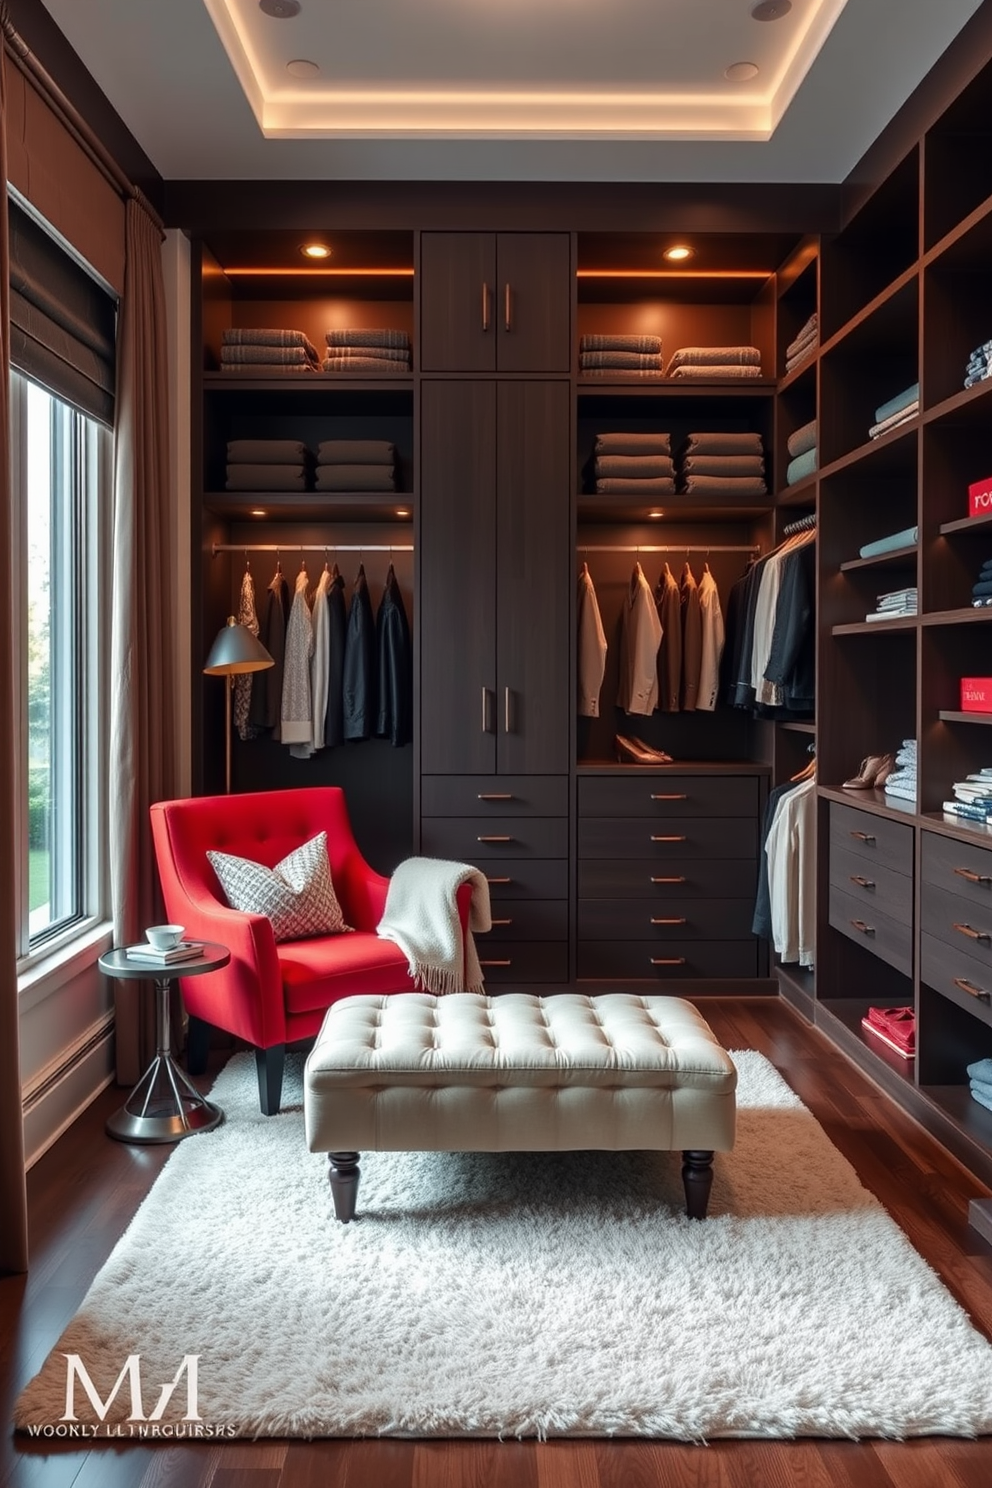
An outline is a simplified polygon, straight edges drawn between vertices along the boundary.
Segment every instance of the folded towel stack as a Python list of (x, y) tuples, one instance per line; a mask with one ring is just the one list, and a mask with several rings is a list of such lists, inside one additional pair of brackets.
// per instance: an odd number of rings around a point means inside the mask
[(319, 367), (319, 356), (317, 350), (302, 331), (287, 329), (249, 328), (235, 328), (222, 331), (221, 366), (223, 371), (259, 377), (314, 371)]
[(986, 825), (992, 822), (992, 768), (987, 767), (966, 776), (964, 780), (952, 784), (953, 799), (942, 802), (944, 812), (957, 818)]
[(579, 371), (584, 376), (614, 376), (618, 373), (634, 376), (658, 377), (663, 374), (662, 340), (657, 335), (590, 334), (580, 337)]
[(919, 396), (920, 386), (918, 381), (875, 409), (875, 424), (869, 429), (869, 437), (873, 439), (880, 437), (918, 414), (919, 410)]
[(791, 372), (811, 355), (818, 345), (818, 316), (815, 311), (804, 324), (794, 339), (786, 348), (786, 373)]
[(964, 387), (969, 388), (980, 382), (992, 376), (992, 340), (987, 340), (971, 351), (967, 365)]
[(992, 1111), (992, 1058), (983, 1058), (966, 1067), (966, 1071), (969, 1077), (971, 1094), (974, 1099), (988, 1109)]
[(859, 557), (864, 558), (880, 556), (904, 547), (914, 546), (918, 541), (919, 531), (918, 526), (914, 526), (863, 545), (859, 550)]
[(914, 615), (918, 613), (918, 590), (914, 585), (894, 591), (889, 591), (878, 596), (876, 610), (866, 616), (866, 621), (876, 621)]
[(597, 494), (665, 495), (675, 493), (674, 465), (671, 455), (671, 436), (667, 433), (610, 433), (597, 435), (589, 472)]
[(986, 560), (981, 569), (972, 591), (972, 603), (974, 607), (984, 607), (992, 605), (992, 560)]
[(761, 378), (761, 352), (753, 346), (723, 346), (719, 347), (687, 347), (676, 350), (667, 366), (667, 375), (678, 380), (746, 379)]
[(786, 473), (786, 485), (792, 485), (814, 473), (818, 466), (817, 429), (817, 420), (813, 419), (796, 430), (788, 438), (787, 447), (790, 458)]
[(396, 449), (391, 442), (379, 440), (328, 440), (318, 444), (315, 489), (319, 492), (347, 491), (352, 492), (391, 492), (396, 490)]
[(303, 491), (307, 489), (307, 472), (310, 461), (309, 451), (303, 443), (291, 440), (239, 439), (227, 442), (226, 489), (245, 491)]
[(690, 434), (678, 452), (676, 477), (680, 492), (697, 495), (730, 494), (761, 496), (767, 494), (763, 448), (760, 433), (711, 432)]
[(323, 371), (338, 374), (375, 373), (386, 378), (408, 372), (411, 368), (411, 351), (409, 334), (405, 331), (385, 328), (381, 329), (346, 328), (326, 331), (325, 337), (327, 348), (322, 365)]
[(913, 739), (905, 739), (895, 757), (896, 769), (885, 778), (883, 788), (886, 795), (910, 801), (915, 804), (917, 796), (917, 741)]

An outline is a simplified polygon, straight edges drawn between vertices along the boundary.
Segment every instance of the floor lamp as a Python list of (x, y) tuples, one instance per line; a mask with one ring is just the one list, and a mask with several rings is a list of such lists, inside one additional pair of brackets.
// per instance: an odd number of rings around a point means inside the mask
[(229, 616), (226, 624), (218, 633), (203, 669), (204, 674), (226, 676), (227, 682), (225, 719), (226, 763), (226, 792), (231, 792), (232, 723), (234, 680), (237, 675), (263, 670), (273, 666), (275, 660), (247, 627), (237, 622), (234, 616)]

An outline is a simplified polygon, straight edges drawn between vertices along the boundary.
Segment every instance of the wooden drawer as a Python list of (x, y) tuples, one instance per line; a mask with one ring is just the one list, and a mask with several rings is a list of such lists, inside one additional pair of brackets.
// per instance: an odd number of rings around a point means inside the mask
[(752, 899), (681, 899), (667, 903), (646, 899), (580, 899), (578, 906), (578, 935), (581, 940), (601, 940), (639, 938), (643, 940), (700, 939), (727, 940), (744, 939), (750, 935), (755, 903)]
[(862, 856), (869, 858), (911, 878), (913, 873), (913, 827), (833, 802), (830, 806), (830, 847), (832, 855), (835, 848), (845, 848)]
[(423, 776), (421, 783), (422, 813), (424, 817), (475, 816), (482, 814), (496, 816), (568, 816), (568, 781), (566, 776), (445, 776)]
[(509, 941), (487, 946), (482, 943), (485, 937), (481, 937), (477, 947), (486, 983), (566, 982), (568, 978), (568, 951), (567, 942)]
[(673, 860), (661, 866), (641, 860), (593, 858), (578, 864), (578, 892), (580, 899), (669, 898), (748, 898), (753, 906), (756, 890), (756, 862), (746, 858)]
[(829, 924), (876, 956), (907, 976), (912, 976), (912, 931), (909, 925), (903, 924), (876, 910), (872, 910), (861, 901), (831, 885), (829, 893)]
[(568, 939), (568, 900), (533, 900), (510, 901), (494, 904), (492, 913), (493, 929), (477, 937), (477, 945), (480, 949), (495, 942), (540, 940), (551, 941)]
[(845, 847), (836, 847), (831, 843), (829, 870), (829, 883), (861, 902), (864, 914), (870, 915), (877, 910), (908, 926), (912, 926), (913, 896), (913, 880), (878, 861), (866, 861), (864, 856)]
[(422, 819), (421, 830), (422, 851), (426, 854), (471, 863), (499, 858), (566, 858), (568, 847), (568, 818), (506, 817), (497, 821), (487, 817), (437, 817)]
[(740, 817), (723, 818), (713, 817), (698, 819), (687, 818), (652, 821), (631, 817), (618, 819), (591, 817), (578, 822), (578, 848), (580, 858), (619, 858), (669, 860), (680, 858), (756, 858), (758, 831), (756, 820)]
[(600, 779), (585, 777), (578, 780), (578, 808), (580, 818), (594, 816), (607, 817), (700, 816), (723, 817), (757, 815), (759, 795), (758, 777), (726, 776), (686, 776), (659, 774), (629, 778), (605, 777)]
[(972, 904), (962, 896), (924, 881), (921, 889), (921, 930), (947, 944), (963, 951), (988, 968), (992, 975), (992, 903)]
[(486, 861), (483, 871), (489, 886), (490, 898), (493, 903), (531, 898), (550, 900), (568, 898), (568, 864), (566, 859), (501, 859), (498, 863)]
[(921, 936), (921, 980), (961, 1007), (974, 1014), (985, 1022), (992, 1025), (992, 973), (988, 966), (978, 961), (964, 950), (953, 947), (925, 932)]
[(931, 832), (923, 832), (921, 844), (921, 876), (923, 884), (931, 884), (955, 894), (975, 912), (987, 911), (985, 923), (992, 919), (992, 850)]
[(663, 945), (650, 941), (585, 940), (578, 943), (578, 978), (617, 979), (742, 978), (757, 976), (758, 945), (756, 938), (736, 941), (672, 941)]

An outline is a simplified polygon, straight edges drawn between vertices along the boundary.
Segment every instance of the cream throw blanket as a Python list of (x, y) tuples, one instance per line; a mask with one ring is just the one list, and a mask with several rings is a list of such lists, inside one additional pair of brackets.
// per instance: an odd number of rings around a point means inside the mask
[[(463, 991), (480, 993), (484, 982), (472, 931), (486, 932), (492, 928), (488, 884), (481, 872), (468, 864), (425, 857), (411, 857), (398, 864), (390, 880), (383, 917), (376, 929), (379, 937), (396, 943), (408, 958), (409, 973), (420, 989), (437, 996)], [(457, 910), (456, 891), (466, 881), (473, 885), (468, 924), (464, 939)]]

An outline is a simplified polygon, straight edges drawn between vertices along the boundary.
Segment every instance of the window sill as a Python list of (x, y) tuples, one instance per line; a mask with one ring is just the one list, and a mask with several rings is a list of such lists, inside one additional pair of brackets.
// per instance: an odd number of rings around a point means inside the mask
[(25, 1012), (37, 1006), (63, 987), (66, 983), (95, 965), (100, 955), (113, 944), (113, 930), (110, 921), (95, 922), (57, 947), (24, 959), (28, 964), (18, 974), (18, 997), (20, 1010)]

